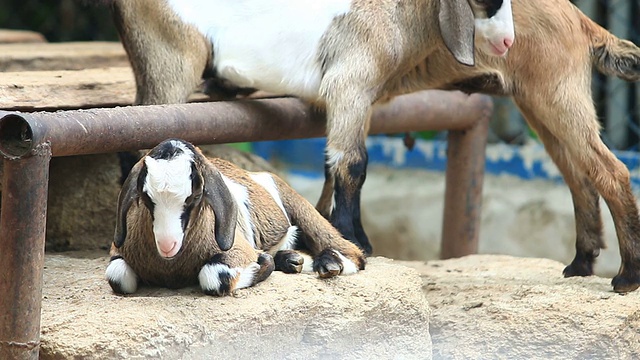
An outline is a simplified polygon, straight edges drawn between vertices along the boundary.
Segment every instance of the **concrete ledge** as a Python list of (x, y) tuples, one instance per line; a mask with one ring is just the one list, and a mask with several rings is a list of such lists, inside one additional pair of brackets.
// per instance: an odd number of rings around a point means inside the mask
[(564, 279), (561, 273), (564, 265), (553, 260), (492, 255), (474, 255), (462, 258), (442, 261), (416, 262), (400, 262), (418, 269), (423, 279), (425, 294), (432, 308), (431, 331), (434, 359), (640, 359), (640, 291), (621, 296), (612, 292), (609, 278), (595, 277)]
[(323, 358), (374, 359), (378, 358), (431, 359), (431, 342), (428, 330), (430, 311), (421, 289), (422, 282), (416, 271), (383, 258), (371, 258), (366, 270), (356, 275), (336, 278), (326, 281), (307, 274), (289, 275), (277, 272), (256, 287), (239, 291), (234, 297), (217, 298), (204, 295), (195, 287), (175, 291), (156, 288), (143, 288), (133, 296), (121, 297), (112, 293), (103, 276), (108, 260), (104, 255), (97, 259), (77, 258), (61, 255), (47, 255), (44, 276), (41, 359), (93, 358), (234, 359), (248, 358), (281, 359), (310, 359)]

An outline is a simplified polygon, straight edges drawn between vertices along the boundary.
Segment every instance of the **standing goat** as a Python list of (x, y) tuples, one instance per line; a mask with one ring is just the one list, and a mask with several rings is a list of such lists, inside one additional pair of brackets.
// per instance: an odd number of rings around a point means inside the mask
[(264, 172), (247, 172), (221, 159), (208, 159), (194, 146), (182, 140), (170, 139), (159, 144), (137, 163), (125, 181), (118, 200), (116, 230), (111, 252), (112, 257), (106, 271), (108, 281), (115, 293), (131, 293), (136, 292), (138, 281), (173, 288), (187, 286), (198, 282), (206, 294), (225, 295), (238, 289), (254, 285), (268, 277), (274, 268), (287, 272), (300, 272), (305, 264), (303, 256), (292, 249), (305, 249), (313, 258), (312, 268), (322, 277), (331, 277), (340, 274), (352, 274), (365, 267), (365, 256), (357, 246), (342, 238), (340, 233), (306, 200), (275, 175)]
[[(593, 65), (603, 73), (632, 81), (640, 80), (640, 49), (630, 42), (617, 38), (588, 18), (568, 0), (476, 0), (462, 1), (428, 0), (236, 1), (162, 1), (152, 4), (147, 1), (115, 1), (115, 16), (122, 40), (132, 63), (138, 86), (137, 103), (182, 102), (203, 74), (213, 74), (234, 85), (300, 96), (327, 109), (326, 182), (317, 207), (347, 237), (369, 252), (370, 246), (360, 224), (359, 195), (365, 178), (366, 150), (364, 145), (372, 104), (399, 94), (425, 89), (453, 89), (513, 97), (530, 126), (536, 131), (569, 186), (574, 204), (577, 236), (575, 260), (564, 270), (565, 276), (585, 276), (593, 274), (593, 263), (604, 245), (598, 197), (604, 198), (613, 216), (622, 260), (619, 272), (612, 280), (614, 291), (621, 292), (633, 291), (640, 286), (640, 220), (627, 169), (602, 142), (590, 86)], [(475, 17), (475, 58), (470, 55), (469, 27)], [(518, 37), (514, 43), (511, 9)]]

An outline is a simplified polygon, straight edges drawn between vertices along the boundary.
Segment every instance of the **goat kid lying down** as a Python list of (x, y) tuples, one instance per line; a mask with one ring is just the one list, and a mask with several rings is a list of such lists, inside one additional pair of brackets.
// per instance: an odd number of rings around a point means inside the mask
[[(168, 139), (151, 150), (136, 164), (126, 180), (119, 195), (115, 236), (111, 251), (111, 260), (106, 271), (107, 280), (115, 293), (125, 294), (135, 292), (139, 282), (174, 288), (182, 287), (198, 283), (204, 292), (211, 295), (227, 295), (238, 289), (252, 286), (268, 277), (274, 269), (290, 273), (300, 272), (303, 268), (312, 269), (324, 278), (355, 273), (365, 268), (365, 256), (358, 247), (345, 239), (312, 205), (274, 174), (263, 172), (249, 172), (221, 159), (205, 157), (198, 148), (183, 140)], [(302, 249), (313, 257), (312, 264), (307, 263), (297, 249)]]

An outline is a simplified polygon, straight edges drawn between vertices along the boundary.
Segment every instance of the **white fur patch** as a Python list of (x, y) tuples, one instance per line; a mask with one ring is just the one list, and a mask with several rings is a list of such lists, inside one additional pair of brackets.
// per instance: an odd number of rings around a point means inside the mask
[(183, 213), (185, 201), (192, 191), (191, 172), (191, 166), (193, 162), (193, 153), (181, 143), (173, 141), (173, 145), (181, 148), (185, 152), (170, 159), (157, 159), (147, 156), (144, 161), (147, 168), (147, 174), (142, 190), (150, 197), (154, 204), (154, 213), (153, 230), (158, 251), (163, 256), (172, 258), (181, 248), (184, 235), (181, 217)]
[(344, 151), (339, 150), (328, 147), (325, 149), (326, 159), (326, 164), (330, 167), (328, 168), (332, 169), (337, 166), (344, 156)]
[(280, 250), (293, 250), (298, 239), (297, 240), (297, 235), (298, 227), (296, 226), (290, 226), (287, 231), (287, 232), (280, 242), (281, 246), (277, 249)]
[(358, 268), (355, 264), (354, 262), (347, 258), (338, 251), (334, 250), (332, 251), (339, 257), (342, 262), (343, 268), (341, 275), (349, 275), (354, 274), (358, 272)]
[(290, 94), (309, 99), (317, 99), (322, 75), (317, 52), (321, 38), (335, 17), (348, 12), (351, 5), (351, 0), (192, 0), (168, 0), (169, 4), (182, 20), (193, 25), (212, 42), (214, 55), (213, 63), (220, 76), (242, 87), (252, 87), (278, 94)]
[(201, 270), (198, 277), (201, 288), (205, 291), (213, 291), (219, 294), (222, 283), (220, 279), (220, 274), (224, 273), (229, 274), (232, 278), (236, 278), (238, 279), (234, 288), (229, 290), (232, 291), (252, 286), (257, 273), (260, 269), (260, 265), (254, 262), (249, 264), (246, 268), (230, 268), (224, 264), (206, 264)]
[(222, 174), (223, 180), (231, 193), (238, 206), (239, 215), (237, 221), (238, 226), (240, 227), (247, 240), (255, 249), (256, 245), (253, 228), (253, 223), (250, 214), (248, 192), (246, 187), (235, 182)]
[(119, 284), (120, 288), (123, 292), (128, 294), (133, 293), (137, 290), (137, 276), (133, 270), (121, 257), (110, 262), (106, 270), (106, 278), (111, 282)]
[[(334, 171), (334, 169), (343, 158), (344, 156), (344, 152), (333, 148), (327, 147), (325, 150), (326, 161), (326, 165), (329, 167), (330, 171)], [(335, 191), (331, 197), (332, 202), (330, 207), (332, 213), (335, 208), (336, 201), (335, 196), (336, 196)]]
[(279, 193), (278, 189), (272, 175), (268, 173), (264, 172), (256, 172), (254, 173), (250, 173), (250, 177), (267, 191), (282, 211), (286, 218), (289, 220), (289, 217), (285, 209), (281, 199)]
[(314, 272), (313, 267), (313, 263), (314, 261), (312, 257), (306, 253), (302, 252), (298, 253), (304, 258), (303, 267), (301, 271), (301, 272), (308, 273), (312, 273)]
[(204, 265), (199, 273), (198, 277), (201, 288), (205, 291), (213, 291), (220, 294), (220, 290), (222, 283), (220, 279), (220, 274), (225, 273), (230, 275), (230, 277), (235, 278), (238, 274), (238, 270), (229, 268), (227, 265), (218, 263), (216, 264), (208, 264)]
[(255, 281), (256, 275), (260, 268), (260, 264), (254, 262), (249, 264), (246, 268), (242, 269), (241, 268), (237, 268), (240, 272), (239, 279), (234, 290), (249, 287), (253, 285)]

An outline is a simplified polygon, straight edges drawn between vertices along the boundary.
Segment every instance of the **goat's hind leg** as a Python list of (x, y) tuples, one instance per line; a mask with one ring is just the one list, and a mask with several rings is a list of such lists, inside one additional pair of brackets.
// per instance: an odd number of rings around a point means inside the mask
[(548, 129), (534, 119), (529, 119), (529, 123), (543, 142), (548, 153), (560, 170), (566, 183), (570, 190), (573, 201), (576, 231), (576, 254), (572, 262), (562, 271), (565, 277), (593, 275), (593, 266), (600, 250), (605, 248), (602, 232), (602, 223), (599, 202), (599, 194), (587, 176), (577, 168), (565, 146), (554, 136), (550, 133)]
[(364, 269), (366, 261), (364, 254), (358, 246), (343, 238), (339, 231), (330, 224), (328, 220), (324, 217), (304, 198), (292, 189), (280, 178), (274, 177), (285, 208), (291, 219), (292, 223), (299, 227), (300, 233), (294, 246), (294, 251), (282, 250), (276, 253), (276, 263), (282, 263), (278, 258), (290, 259), (291, 255), (284, 252), (297, 253), (301, 256), (308, 255), (314, 260), (310, 261), (305, 260), (301, 269), (303, 272), (312, 270), (318, 273), (320, 277), (330, 277), (341, 274), (352, 274)]
[(302, 272), (304, 266), (305, 260), (302, 254), (297, 251), (293, 250), (280, 250), (276, 252), (274, 257), (275, 269), (277, 271), (281, 271), (285, 273), (293, 274)]
[[(640, 219), (635, 198), (631, 189), (629, 171), (602, 142), (599, 135), (599, 127), (592, 102), (588, 90), (581, 91), (575, 87), (566, 86), (550, 93), (563, 96), (560, 98), (544, 98), (542, 92), (537, 100), (534, 95), (530, 94), (531, 103), (518, 102), (528, 120), (535, 113), (535, 121), (540, 122), (566, 149), (567, 159), (571, 162), (570, 166), (577, 166), (576, 172), (583, 172), (590, 181), (576, 182), (573, 186), (572, 193), (576, 207), (583, 210), (576, 214), (576, 219), (580, 218), (581, 228), (578, 233), (596, 235), (595, 229), (600, 228), (598, 221), (593, 219), (600, 216), (593, 211), (598, 208), (589, 182), (605, 200), (611, 212), (615, 226), (622, 260), (619, 272), (611, 281), (615, 292), (630, 292), (640, 287)], [(574, 271), (589, 260), (581, 260), (578, 253), (576, 267), (571, 266), (568, 271)], [(583, 256), (588, 256), (588, 251), (597, 249), (585, 245)], [(594, 229), (588, 230), (587, 223), (592, 223)], [(599, 246), (603, 244), (601, 239), (594, 242)], [(586, 190), (578, 187), (586, 185)], [(590, 243), (582, 239), (583, 244)]]

